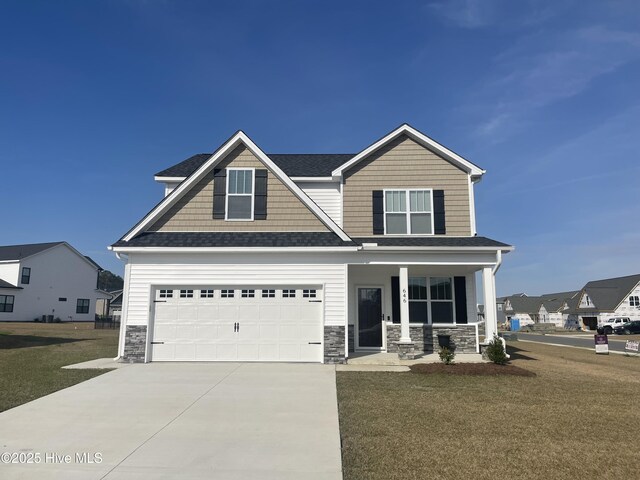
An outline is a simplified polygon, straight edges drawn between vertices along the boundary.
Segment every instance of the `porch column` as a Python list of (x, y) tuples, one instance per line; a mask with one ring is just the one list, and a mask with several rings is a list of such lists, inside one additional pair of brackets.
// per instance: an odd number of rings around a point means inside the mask
[(495, 277), (492, 267), (484, 267), (482, 273), (483, 284), (484, 302), (485, 326), (486, 330), (485, 341), (490, 341), (497, 332), (496, 296), (495, 291)]
[(402, 343), (411, 343), (409, 324), (409, 311), (408, 288), (408, 267), (402, 265), (399, 270), (400, 305), (400, 314), (401, 334), (399, 342)]

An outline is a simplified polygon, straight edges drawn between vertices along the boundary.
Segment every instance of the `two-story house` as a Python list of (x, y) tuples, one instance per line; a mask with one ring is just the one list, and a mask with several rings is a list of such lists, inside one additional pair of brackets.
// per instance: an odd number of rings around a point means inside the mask
[(43, 317), (58, 318), (62, 321), (94, 321), (97, 298), (111, 298), (107, 293), (97, 290), (98, 274), (102, 269), (91, 259), (83, 255), (66, 242), (46, 243), (0, 246), (0, 321), (32, 321)]
[(571, 312), (571, 318), (575, 319), (584, 329), (594, 330), (609, 318), (620, 317), (627, 317), (634, 321), (640, 319), (640, 274), (592, 281), (586, 284), (579, 293), (579, 299)]
[(477, 352), (484, 336), (477, 322), (476, 273), (481, 272), (484, 297), (487, 339), (496, 334), (495, 274), (510, 246), (476, 234), (474, 187), (485, 171), (405, 123), (357, 154), (267, 154), (240, 130), (212, 153), (195, 155), (155, 175), (156, 180), (165, 184), (165, 197), (110, 249), (126, 261), (119, 355), (129, 361), (288, 361), (344, 363), (351, 352), (397, 352), (408, 356), (437, 349), (439, 334), (448, 334), (458, 353)]

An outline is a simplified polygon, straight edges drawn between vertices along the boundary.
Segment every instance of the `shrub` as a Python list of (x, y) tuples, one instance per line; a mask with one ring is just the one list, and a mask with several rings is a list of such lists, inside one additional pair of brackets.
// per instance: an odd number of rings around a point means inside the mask
[(441, 347), (439, 351), (439, 356), (441, 360), (445, 365), (449, 365), (453, 363), (455, 357), (455, 353), (453, 351), (446, 347)]
[(486, 351), (487, 358), (493, 363), (503, 365), (507, 363), (507, 357), (504, 345), (502, 340), (498, 336), (494, 336), (487, 346)]

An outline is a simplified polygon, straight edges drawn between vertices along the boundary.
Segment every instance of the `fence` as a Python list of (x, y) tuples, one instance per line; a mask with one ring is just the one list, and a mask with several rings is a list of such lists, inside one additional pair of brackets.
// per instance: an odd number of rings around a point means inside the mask
[(97, 316), (94, 322), (94, 329), (119, 329), (121, 321), (120, 320), (120, 316), (103, 316), (99, 317)]

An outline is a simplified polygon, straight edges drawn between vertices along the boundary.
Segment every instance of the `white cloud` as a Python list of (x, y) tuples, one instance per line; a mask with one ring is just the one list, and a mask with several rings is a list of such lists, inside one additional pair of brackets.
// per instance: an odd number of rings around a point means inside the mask
[(528, 114), (535, 110), (582, 93), (599, 77), (613, 72), (625, 65), (640, 59), (640, 33), (613, 30), (603, 26), (592, 26), (558, 33), (540, 32), (522, 39), (519, 43), (497, 56), (494, 61), (495, 76), (487, 81), (474, 95), (484, 100), (475, 104), (473, 108), (487, 117), (480, 121), (475, 134), (485, 139), (499, 139), (509, 133), (499, 126), (506, 126), (513, 131), (525, 122)]

